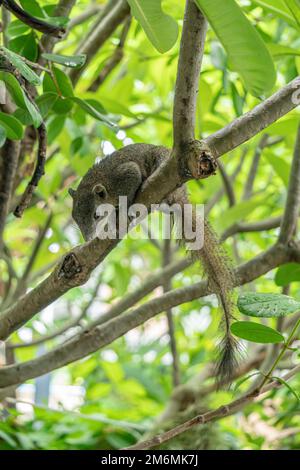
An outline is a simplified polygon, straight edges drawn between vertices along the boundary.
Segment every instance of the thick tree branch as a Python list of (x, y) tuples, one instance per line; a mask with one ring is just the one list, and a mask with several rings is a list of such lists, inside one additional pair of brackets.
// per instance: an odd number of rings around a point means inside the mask
[(205, 18), (195, 4), (193, 0), (187, 0), (186, 4), (180, 48), (179, 58), (175, 91), (173, 118), (173, 134), (174, 147), (180, 151), (182, 145), (194, 140), (196, 109), (196, 104), (204, 46), (207, 28), (207, 23)]
[[(265, 101), (261, 103), (252, 110), (235, 120), (230, 124), (221, 130), (204, 139), (203, 143), (209, 148), (214, 157), (219, 158), (219, 157), (245, 142), (298, 106), (298, 102), (294, 95), (299, 94), (300, 86), (300, 76), (292, 81)], [(186, 180), (193, 177), (190, 174), (187, 178), (180, 170), (180, 166), (176, 158), (169, 158), (146, 182), (137, 198), (137, 202), (145, 203), (146, 205), (159, 202), (175, 188), (181, 185)], [(195, 150), (186, 148), (186, 164), (187, 168), (191, 167), (195, 165), (195, 161), (197, 154), (197, 147)]]
[[(21, 383), (28, 379), (42, 375), (54, 369), (61, 367), (84, 357), (109, 344), (132, 329), (142, 324), (149, 319), (168, 309), (212, 293), (209, 289), (206, 282), (200, 282), (191, 286), (177, 289), (166, 293), (159, 298), (155, 298), (121, 316), (108, 321), (102, 325), (89, 329), (46, 354), (33, 360), (14, 366), (8, 366), (0, 369), (0, 388)], [(299, 245), (291, 246), (285, 246), (278, 244), (238, 268), (235, 272), (235, 285), (241, 285), (250, 282), (280, 265), (298, 259), (300, 249)]]
[(290, 179), (289, 183), (287, 199), (284, 213), (281, 225), (279, 240), (282, 243), (286, 243), (290, 241), (295, 234), (295, 229), (296, 231), (300, 207), (300, 126), (299, 124), (296, 140), (294, 152), (293, 160), (290, 173)]
[(300, 77), (298, 77), (272, 95), (266, 100), (262, 102), (253, 109), (232, 122), (227, 126), (208, 137), (205, 141), (215, 156), (217, 158), (232, 150), (256, 135), (263, 130), (299, 105), (299, 98), (297, 99), (300, 88)]
[[(103, 240), (95, 239), (74, 249), (62, 259), (48, 278), (21, 299), (13, 306), (0, 316), (0, 339), (4, 339), (40, 311), (73, 287), (84, 284), (92, 271), (110, 252), (118, 244), (118, 240)], [(299, 93), (300, 78), (297, 78), (256, 108), (235, 121), (231, 125), (211, 136), (206, 141), (211, 143), (216, 154), (220, 157), (220, 152), (225, 152), (253, 136), (265, 126), (270, 124), (298, 105), (292, 98), (293, 93)], [(148, 207), (163, 200), (165, 196), (181, 185), (186, 179), (179, 170), (177, 158), (168, 158), (160, 167), (146, 182), (137, 196), (135, 202), (144, 204)], [(197, 145), (191, 153), (187, 152), (186, 160), (193, 164), (197, 158)], [(219, 140), (223, 135), (223, 141)]]

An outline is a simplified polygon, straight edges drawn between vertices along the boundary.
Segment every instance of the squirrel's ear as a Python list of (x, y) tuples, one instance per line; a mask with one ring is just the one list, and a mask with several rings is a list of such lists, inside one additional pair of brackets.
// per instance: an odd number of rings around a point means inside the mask
[(74, 198), (76, 192), (77, 191), (71, 188), (69, 188), (68, 191), (69, 195), (73, 198)]
[(107, 192), (105, 187), (101, 184), (96, 184), (93, 188), (93, 193), (101, 200), (105, 200), (107, 196)]

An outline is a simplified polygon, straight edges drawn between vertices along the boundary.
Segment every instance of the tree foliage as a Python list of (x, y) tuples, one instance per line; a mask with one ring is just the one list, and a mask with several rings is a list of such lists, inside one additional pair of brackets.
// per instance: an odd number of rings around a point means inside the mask
[[(234, 264), (236, 276), (237, 311), (232, 333), (243, 339), (240, 366), (231, 389), (225, 384), (217, 391), (212, 366), (215, 360), (221, 313), (214, 295), (208, 291), (199, 266), (188, 259), (185, 249), (161, 238), (127, 237), (116, 245), (85, 245), (71, 218), (72, 202), (67, 188), (75, 187), (94, 161), (130, 143), (143, 142), (173, 148), (176, 159), (176, 119), (172, 119), (177, 74), (185, 1), (99, 0), (40, 0), (20, 0), (20, 5), (31, 15), (67, 31), (61, 39), (33, 29), (2, 6), (2, 43), (0, 51), (0, 319), (3, 359), (0, 377), (1, 418), (0, 423), (0, 449), (120, 449), (151, 438), (195, 417), (246, 396), (240, 408), (232, 406), (232, 413), (212, 424), (208, 415), (206, 424), (176, 434), (162, 445), (170, 449), (188, 449), (192, 439), (198, 449), (299, 449), (299, 374), (298, 327), (300, 311), (299, 272), (300, 248), (297, 238), (297, 222), (300, 206), (300, 186), (299, 77), (300, 73), (299, 1), (197, 1), (193, 5), (201, 9), (209, 23), (204, 47), (201, 74), (197, 77), (194, 139), (206, 141), (220, 158), (218, 173), (204, 180), (191, 179), (187, 184), (191, 202), (205, 205), (206, 213)], [(66, 260), (72, 265), (74, 253), (82, 273), (70, 277), (64, 272)], [(51, 383), (50, 392), (39, 394), (41, 386), (37, 377), (46, 372)], [(47, 136), (47, 159), (43, 164), (43, 125)], [(155, 213), (151, 217), (162, 224), (164, 216)], [(69, 338), (75, 341), (73, 351), (67, 352)], [(257, 111), (244, 121), (245, 114), (258, 106)], [(192, 80), (187, 64), (181, 72)], [(35, 397), (33, 408), (23, 403)], [(256, 401), (252, 390), (263, 392)], [(186, 111), (193, 120), (193, 106)]]

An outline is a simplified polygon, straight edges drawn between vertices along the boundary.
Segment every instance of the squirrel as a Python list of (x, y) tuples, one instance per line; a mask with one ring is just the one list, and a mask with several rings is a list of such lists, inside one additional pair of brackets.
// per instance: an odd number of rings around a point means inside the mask
[[(122, 148), (105, 157), (88, 170), (81, 180), (77, 190), (69, 188), (69, 193), (73, 200), (72, 216), (79, 227), (86, 241), (96, 237), (96, 229), (99, 217), (96, 209), (102, 204), (111, 204), (114, 208), (118, 208), (120, 195), (127, 197), (128, 207), (134, 202), (136, 194), (144, 183), (170, 154), (169, 150), (164, 147), (147, 144), (132, 144)], [(220, 246), (216, 236), (208, 221), (204, 219), (204, 243), (201, 249), (193, 250), (193, 256), (200, 260), (203, 266), (208, 282), (209, 289), (217, 295), (224, 313), (224, 323), (225, 335), (220, 344), (220, 353), (216, 373), (217, 380), (220, 385), (229, 382), (238, 364), (238, 343), (231, 333), (230, 326), (233, 315), (232, 291), (234, 286), (234, 277), (226, 255)], [(185, 184), (171, 193), (166, 199), (167, 204), (177, 203), (182, 207), (189, 202)], [(187, 248), (190, 240), (184, 240)]]

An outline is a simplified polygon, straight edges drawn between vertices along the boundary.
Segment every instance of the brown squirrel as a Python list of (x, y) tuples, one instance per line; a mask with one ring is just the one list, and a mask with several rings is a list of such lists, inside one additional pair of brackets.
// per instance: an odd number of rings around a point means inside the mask
[[(98, 220), (97, 208), (103, 203), (112, 205), (117, 209), (120, 196), (127, 196), (128, 208), (134, 201), (137, 193), (145, 181), (160, 165), (164, 159), (170, 156), (169, 150), (163, 147), (147, 144), (132, 144), (112, 153), (97, 163), (85, 174), (76, 190), (69, 189), (69, 193), (73, 199), (73, 207), (72, 216), (79, 227), (85, 239), (89, 240), (95, 237)], [(234, 284), (232, 272), (226, 257), (221, 248), (215, 234), (206, 220), (204, 220), (204, 243), (203, 248), (194, 251), (193, 255), (202, 262), (207, 277), (210, 290), (216, 293), (224, 311), (225, 336), (221, 343), (221, 352), (217, 370), (217, 379), (219, 383), (229, 382), (237, 365), (237, 355), (238, 345), (230, 330), (230, 325), (233, 313), (232, 291)], [(177, 203), (182, 207), (189, 202), (184, 184), (167, 197), (168, 204)], [(187, 246), (189, 241), (185, 240)]]

